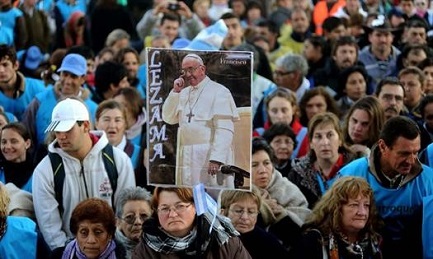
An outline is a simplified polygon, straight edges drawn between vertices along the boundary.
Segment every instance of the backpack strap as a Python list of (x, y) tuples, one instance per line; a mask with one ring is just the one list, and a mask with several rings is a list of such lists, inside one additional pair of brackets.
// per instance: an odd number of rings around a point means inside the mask
[[(59, 209), (61, 216), (64, 210), (63, 205), (63, 186), (65, 178), (65, 172), (62, 159), (60, 155), (56, 153), (48, 152), (48, 155), (50, 159), (54, 177), (54, 185), (55, 197), (59, 205)], [(102, 149), (102, 157), (104, 165), (106, 171), (113, 191), (112, 198), (112, 205), (114, 208), (114, 195), (116, 191), (117, 187), (117, 183), (118, 173), (114, 158), (112, 145), (108, 144)]]
[(59, 205), (58, 206), (60, 214), (62, 215), (64, 210), (63, 205), (63, 187), (65, 176), (65, 172), (63, 164), (63, 161), (60, 155), (56, 153), (50, 152), (48, 152), (48, 156), (49, 156), (52, 168), (54, 179), (54, 185), (55, 197)]
[(112, 188), (113, 193), (112, 196), (112, 204), (113, 208), (115, 206), (114, 201), (114, 195), (116, 191), (117, 187), (117, 183), (118, 173), (114, 158), (113, 150), (113, 146), (111, 144), (107, 144), (103, 149), (102, 152), (102, 156), (105, 168), (106, 171), (109, 178), (110, 184)]

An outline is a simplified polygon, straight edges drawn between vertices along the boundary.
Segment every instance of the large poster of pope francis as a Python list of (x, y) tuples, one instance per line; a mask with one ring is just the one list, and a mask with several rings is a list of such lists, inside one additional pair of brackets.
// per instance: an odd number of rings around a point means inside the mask
[(191, 187), (201, 184), (210, 189), (234, 189), (251, 190), (251, 145), (252, 127), (251, 92), (253, 68), (253, 51), (220, 51), (219, 48), (227, 30), (222, 20), (201, 33), (183, 49), (146, 48), (147, 68), (148, 163), (148, 184), (153, 185), (167, 185)]

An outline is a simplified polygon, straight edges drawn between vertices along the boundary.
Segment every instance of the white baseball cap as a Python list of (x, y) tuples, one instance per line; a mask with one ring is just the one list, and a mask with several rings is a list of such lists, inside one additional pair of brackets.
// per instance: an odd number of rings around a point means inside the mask
[(67, 98), (67, 99), (60, 101), (53, 109), (51, 122), (44, 133), (53, 131), (60, 132), (65, 132), (70, 130), (74, 125), (78, 121), (89, 121), (89, 113), (87, 108), (85, 104), (80, 101), (75, 99)]

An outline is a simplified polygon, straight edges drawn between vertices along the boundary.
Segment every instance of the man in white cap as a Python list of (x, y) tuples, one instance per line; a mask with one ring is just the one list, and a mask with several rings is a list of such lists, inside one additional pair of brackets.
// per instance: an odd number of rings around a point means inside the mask
[(90, 120), (93, 124), (94, 121), (97, 104), (91, 100), (89, 91), (83, 87), (87, 70), (87, 63), (85, 58), (78, 54), (69, 54), (64, 57), (60, 68), (56, 71), (60, 72), (60, 80), (53, 86), (47, 87), (45, 91), (37, 94), (26, 110), (23, 116), (22, 122), (26, 125), (29, 130), (37, 150), (43, 153), (43, 155), (39, 157), (42, 158), (46, 151), (45, 150), (48, 143), (45, 142), (46, 136), (44, 130), (49, 124), (51, 119), (50, 116), (51, 112), (58, 101), (66, 97), (80, 97), (84, 102), (90, 112)]
[[(163, 105), (162, 112), (162, 119), (169, 124), (175, 124), (179, 123), (178, 136), (180, 140), (178, 148), (180, 152), (180, 158), (177, 162), (177, 175), (181, 175), (181, 185), (192, 186), (201, 182), (208, 186), (217, 186), (216, 176), (222, 164), (233, 164), (233, 154), (232, 145), (234, 134), (234, 121), (239, 119), (234, 100), (229, 89), (211, 80), (206, 74), (206, 67), (201, 57), (195, 54), (188, 54), (182, 60), (182, 76), (175, 80), (172, 89)], [(228, 176), (223, 183), (217, 183), (229, 188), (234, 188), (233, 176)]]
[[(33, 199), (37, 221), (43, 237), (51, 250), (65, 246), (65, 242), (73, 236), (69, 228), (69, 223), (72, 211), (79, 202), (87, 198), (96, 197), (105, 200), (112, 206), (119, 192), (123, 189), (135, 186), (135, 181), (133, 167), (130, 159), (122, 150), (112, 147), (112, 154), (106, 150), (110, 147), (106, 134), (102, 131), (91, 131), (91, 125), (87, 108), (82, 101), (77, 98), (68, 98), (59, 102), (53, 109), (51, 122), (46, 129), (46, 132), (54, 132), (55, 139), (48, 147), (49, 154), (36, 166), (33, 177)], [(103, 156), (109, 156), (117, 173), (113, 180)], [(63, 171), (63, 187), (59, 193), (55, 187), (59, 184), (58, 175)], [(61, 158), (61, 162), (54, 170), (53, 154)]]

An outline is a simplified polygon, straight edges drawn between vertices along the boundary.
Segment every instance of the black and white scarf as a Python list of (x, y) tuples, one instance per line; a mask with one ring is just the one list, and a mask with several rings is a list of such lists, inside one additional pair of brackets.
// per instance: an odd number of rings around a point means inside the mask
[(200, 246), (200, 254), (203, 254), (207, 249), (210, 242), (216, 240), (220, 246), (221, 245), (225, 244), (231, 237), (240, 235), (233, 226), (228, 218), (220, 215), (214, 215), (211, 213), (207, 212), (199, 217), (203, 217), (200, 226), (196, 225), (188, 235), (181, 238), (172, 236), (161, 228), (157, 220), (153, 218), (146, 220), (143, 226), (143, 235), (142, 237), (145, 243), (156, 252), (160, 252), (164, 254), (182, 252), (188, 255), (197, 255), (197, 244), (198, 227), (200, 227), (201, 236), (198, 240), (202, 242)]

